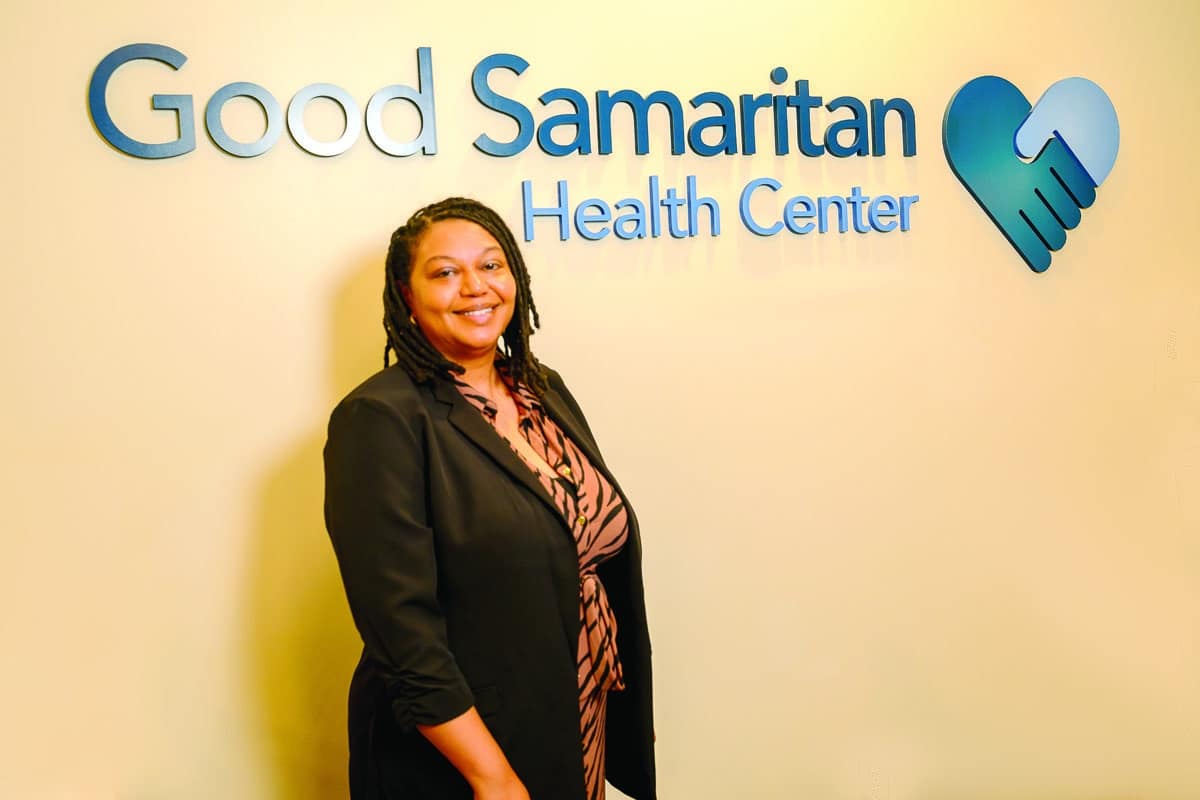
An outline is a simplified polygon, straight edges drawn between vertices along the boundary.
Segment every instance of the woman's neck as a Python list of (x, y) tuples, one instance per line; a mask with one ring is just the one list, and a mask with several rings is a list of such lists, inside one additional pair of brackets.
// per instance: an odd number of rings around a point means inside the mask
[(498, 387), (502, 382), (495, 365), (494, 353), (485, 359), (479, 359), (470, 363), (460, 364), (465, 370), (459, 379), (490, 396), (494, 388)]

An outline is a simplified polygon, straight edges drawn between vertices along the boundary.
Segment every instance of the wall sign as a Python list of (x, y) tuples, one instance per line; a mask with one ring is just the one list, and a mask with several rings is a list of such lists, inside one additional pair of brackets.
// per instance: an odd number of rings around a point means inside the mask
[[(516, 127), (513, 137), (503, 141), (481, 132), (472, 143), (480, 153), (499, 158), (519, 157), (535, 145), (542, 155), (557, 158), (667, 153), (676, 158), (751, 156), (768, 147), (776, 157), (880, 158), (889, 154), (887, 119), (900, 134), (891, 151), (910, 158), (917, 154), (915, 110), (905, 98), (863, 100), (846, 94), (826, 101), (803, 78), (790, 81), (787, 69), (777, 65), (767, 74), (772, 90), (736, 95), (706, 90), (684, 100), (670, 90), (600, 89), (590, 93), (564, 86), (547, 88), (537, 97), (542, 114), (492, 88), (490, 77), (500, 71), (523, 77), (531, 63), (516, 54), (496, 53), (479, 60), (468, 77), (478, 104)], [(1000, 77), (980, 77), (966, 84), (952, 99), (944, 117), (943, 144), (951, 168), (1024, 259), (1038, 273), (1049, 267), (1050, 251), (1060, 248), (1115, 162), (1119, 134), (1114, 107), (1099, 86), (1079, 77), (1058, 82), (1032, 108), (1018, 89)], [(416, 85), (390, 84), (371, 94), (363, 111), (349, 91), (330, 83), (310, 83), (291, 96), (285, 112), (275, 94), (260, 84), (239, 80), (219, 88), (205, 104), (202, 126), (217, 149), (240, 158), (262, 157), (278, 144), (285, 129), (299, 148), (318, 157), (337, 157), (352, 148), (363, 134), (386, 155), (432, 157), (438, 154), (433, 56), (429, 47), (416, 49)], [(723, 231), (723, 205), (690, 174), (680, 186), (667, 186), (653, 174), (641, 189), (623, 198), (574, 197), (566, 179), (536, 186), (532, 180), (520, 181), (525, 241), (533, 241), (538, 230), (553, 230), (563, 242), (575, 235), (583, 240), (716, 237)], [(756, 236), (909, 232), (919, 195), (866, 190), (860, 184), (832, 194), (812, 195), (788, 189), (772, 176), (747, 181), (733, 201), (741, 227)], [(101, 137), (120, 153), (140, 159), (183, 157), (197, 148), (195, 98), (188, 94), (153, 94), (150, 109), (175, 114), (178, 136), (167, 142), (142, 142), (125, 133), (109, 113), (107, 98), (119, 67), (132, 61), (151, 59), (179, 72), (188, 57), (167, 45), (143, 43), (121, 46), (100, 60), (87, 91), (89, 115)], [(237, 97), (253, 99), (263, 110), (266, 125), (258, 139), (244, 143), (228, 135), (221, 120), (224, 104)], [(304, 108), (319, 97), (340, 106), (347, 122), (341, 135), (333, 141), (317, 141), (304, 127)], [(383, 125), (383, 107), (395, 99), (409, 104), (420, 120), (416, 137), (405, 142), (392, 138)], [(613, 119), (631, 120), (631, 140), (616, 141)], [(652, 138), (650, 113), (666, 121)]]

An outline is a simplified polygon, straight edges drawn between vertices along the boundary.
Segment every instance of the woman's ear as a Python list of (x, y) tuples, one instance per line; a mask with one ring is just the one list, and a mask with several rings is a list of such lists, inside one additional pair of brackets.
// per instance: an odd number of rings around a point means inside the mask
[(411, 290), (410, 286), (402, 285), (400, 287), (400, 292), (406, 304), (411, 311), (412, 305)]

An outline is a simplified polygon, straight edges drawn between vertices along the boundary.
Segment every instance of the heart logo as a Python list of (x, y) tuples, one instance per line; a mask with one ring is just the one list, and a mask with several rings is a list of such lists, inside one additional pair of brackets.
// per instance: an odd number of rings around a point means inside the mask
[(1066, 78), (1053, 84), (1032, 107), (1019, 88), (997, 76), (982, 76), (969, 81), (952, 96), (943, 120), (943, 146), (951, 169), (1034, 272), (1043, 273), (1051, 264), (1051, 251), (1058, 251), (1066, 243), (1066, 231), (1077, 227), (1082, 209), (1092, 206), (1097, 189), (1113, 168), (1119, 145), (1119, 128), (1116, 111), (1106, 93), (1097, 84), (1080, 77)]

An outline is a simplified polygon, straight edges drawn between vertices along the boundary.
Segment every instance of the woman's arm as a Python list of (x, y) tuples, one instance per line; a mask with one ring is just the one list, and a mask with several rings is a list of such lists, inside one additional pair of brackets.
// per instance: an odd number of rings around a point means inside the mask
[(397, 721), (402, 728), (419, 730), (467, 780), (477, 800), (529, 800), (529, 795), (473, 705), (474, 698), (450, 650), (437, 593), (437, 568), (432, 532), (426, 520), (424, 458), (420, 437), (406, 418), (375, 402), (361, 399), (341, 403), (332, 415), (325, 452), (326, 480), (325, 515), (353, 615), (369, 655), (383, 668)]
[(475, 699), (450, 649), (438, 592), (434, 536), (426, 516), (424, 446), (410, 419), (371, 399), (353, 398), (338, 405), (331, 418), (325, 452), (325, 518), (354, 620), (369, 657), (380, 667), (398, 726), (411, 732), (417, 724), (434, 725), (454, 719), (473, 706)]
[(529, 800), (528, 793), (474, 707), (449, 722), (434, 725), (417, 725), (418, 729), (465, 778), (473, 790), (476, 800)]

